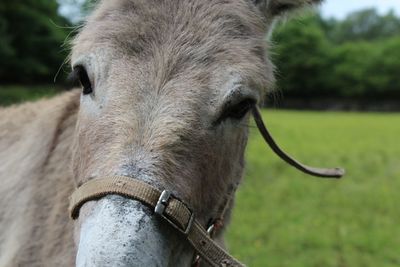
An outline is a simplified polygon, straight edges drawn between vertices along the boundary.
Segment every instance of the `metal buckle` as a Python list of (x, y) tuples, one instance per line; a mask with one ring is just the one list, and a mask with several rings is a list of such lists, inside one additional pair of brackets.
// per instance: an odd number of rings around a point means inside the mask
[(155, 207), (154, 212), (159, 215), (162, 216), (165, 211), (166, 208), (168, 204), (169, 200), (171, 196), (171, 192), (167, 190), (164, 190), (161, 194), (157, 203)]
[(171, 192), (167, 190), (164, 190), (161, 194), (159, 198), (155, 207), (154, 212), (164, 219), (175, 228), (180, 232), (184, 234), (184, 235), (188, 235), (189, 232), (193, 224), (194, 220), (194, 213), (188, 208), (191, 214), (186, 226), (185, 229), (180, 228), (179, 226), (166, 216), (164, 214), (166, 208), (172, 196), (173, 196)]

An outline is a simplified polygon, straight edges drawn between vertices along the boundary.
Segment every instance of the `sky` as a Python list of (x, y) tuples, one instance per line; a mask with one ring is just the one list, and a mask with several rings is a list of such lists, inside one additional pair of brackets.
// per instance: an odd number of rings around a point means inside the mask
[(347, 14), (352, 12), (358, 10), (371, 7), (374, 7), (379, 10), (380, 13), (387, 13), (391, 8), (395, 11), (397, 15), (400, 15), (400, 0), (325, 0), (325, 2), (321, 8), (322, 14), (326, 17), (334, 17), (339, 19), (344, 18)]

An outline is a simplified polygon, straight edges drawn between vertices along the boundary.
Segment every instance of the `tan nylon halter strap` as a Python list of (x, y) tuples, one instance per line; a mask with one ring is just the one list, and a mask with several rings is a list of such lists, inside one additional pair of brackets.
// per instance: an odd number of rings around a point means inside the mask
[(196, 219), (193, 212), (180, 200), (176, 198), (167, 191), (162, 192), (150, 185), (136, 179), (122, 176), (111, 176), (93, 179), (80, 186), (71, 196), (69, 209), (71, 217), (76, 220), (79, 216), (79, 210), (82, 205), (88, 201), (95, 200), (110, 194), (115, 194), (137, 200), (154, 209), (154, 212), (179, 231), (184, 234), (197, 253), (211, 266), (216, 267), (225, 266), (240, 267), (245, 266), (230, 255), (216, 243), (211, 238), (201, 225)]

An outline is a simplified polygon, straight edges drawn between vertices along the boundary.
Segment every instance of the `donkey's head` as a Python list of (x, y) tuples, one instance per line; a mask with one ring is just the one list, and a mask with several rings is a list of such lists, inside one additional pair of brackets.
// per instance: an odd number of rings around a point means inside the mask
[[(319, 1), (303, 0), (114, 0), (101, 2), (74, 42), (72, 57), (72, 65), (82, 84), (83, 89), (74, 150), (73, 169), (78, 184), (106, 175), (122, 175), (142, 180), (160, 189), (168, 189), (190, 206), (196, 214), (196, 218), (205, 226), (211, 220), (219, 217), (229, 195), (233, 193), (242, 176), (244, 151), (247, 139), (247, 122), (250, 109), (259, 102), (273, 83), (273, 67), (268, 58), (268, 51), (264, 37), (271, 29), (276, 18), (290, 10)], [(181, 235), (154, 216), (152, 211), (141, 203), (111, 194), (99, 200), (86, 203), (81, 209), (79, 219), (76, 223), (77, 266), (189, 266), (193, 252)]]

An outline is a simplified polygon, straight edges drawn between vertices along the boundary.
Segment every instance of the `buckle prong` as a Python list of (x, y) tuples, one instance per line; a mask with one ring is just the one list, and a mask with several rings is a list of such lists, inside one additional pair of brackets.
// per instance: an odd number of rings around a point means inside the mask
[(166, 207), (168, 204), (169, 200), (171, 196), (171, 192), (167, 190), (164, 190), (161, 194), (159, 199), (155, 207), (154, 212), (159, 215), (162, 216), (165, 211)]

